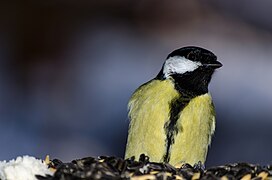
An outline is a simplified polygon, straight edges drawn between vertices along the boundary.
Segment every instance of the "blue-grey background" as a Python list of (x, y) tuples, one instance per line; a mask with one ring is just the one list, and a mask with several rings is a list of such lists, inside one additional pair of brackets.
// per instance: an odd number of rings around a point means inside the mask
[(46, 155), (66, 161), (87, 156), (112, 155), (123, 157), (128, 125), (126, 105), (131, 94), (138, 86), (155, 77), (168, 53), (177, 48), (189, 45), (201, 46), (213, 51), (224, 65), (214, 76), (210, 86), (217, 112), (217, 130), (208, 155), (207, 166), (243, 161), (262, 164), (272, 164), (272, 60), (272, 2), (268, 0), (198, 0), (170, 1), (140, 0), (136, 1), (118, 0), (111, 1), (67, 0), (39, 0), (15, 1), (11, 0), (0, 2), (0, 148), (0, 160), (6, 160), (27, 154), (42, 158)]

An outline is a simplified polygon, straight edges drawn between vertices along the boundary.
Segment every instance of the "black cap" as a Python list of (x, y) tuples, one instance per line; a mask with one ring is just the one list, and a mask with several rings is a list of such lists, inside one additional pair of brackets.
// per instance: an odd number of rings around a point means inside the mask
[(175, 50), (168, 55), (167, 58), (167, 59), (171, 57), (178, 56), (184, 57), (190, 60), (195, 61), (201, 62), (204, 65), (206, 65), (210, 67), (217, 68), (221, 67), (222, 65), (221, 63), (217, 61), (217, 58), (215, 54), (214, 54), (210, 51), (200, 47), (192, 46), (186, 46), (188, 47), (183, 47)]

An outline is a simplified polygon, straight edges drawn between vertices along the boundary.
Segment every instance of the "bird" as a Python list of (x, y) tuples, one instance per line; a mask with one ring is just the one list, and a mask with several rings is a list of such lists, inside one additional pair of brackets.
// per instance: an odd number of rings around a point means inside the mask
[(168, 55), (161, 69), (155, 78), (145, 83), (135, 90), (130, 99), (128, 105), (128, 117), (129, 121), (128, 134), (125, 154), (125, 158), (139, 158), (141, 154), (148, 156), (150, 161), (168, 163), (172, 165), (176, 165), (180, 163), (188, 163), (192, 165), (196, 164), (200, 162), (204, 164), (212, 137), (215, 131), (215, 108), (208, 87), (215, 70), (223, 66), (217, 59), (216, 55), (210, 51), (200, 47), (192, 46), (187, 46), (175, 50)]

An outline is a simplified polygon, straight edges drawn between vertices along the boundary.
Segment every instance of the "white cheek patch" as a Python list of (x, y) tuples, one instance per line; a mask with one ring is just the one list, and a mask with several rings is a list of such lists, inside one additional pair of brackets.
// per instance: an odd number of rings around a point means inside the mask
[(198, 68), (200, 65), (201, 67), (201, 63), (199, 62), (192, 61), (184, 57), (180, 56), (173, 56), (175, 57), (171, 57), (166, 60), (164, 65), (163, 70), (164, 75), (166, 78), (173, 74), (183, 74), (187, 72), (191, 72)]

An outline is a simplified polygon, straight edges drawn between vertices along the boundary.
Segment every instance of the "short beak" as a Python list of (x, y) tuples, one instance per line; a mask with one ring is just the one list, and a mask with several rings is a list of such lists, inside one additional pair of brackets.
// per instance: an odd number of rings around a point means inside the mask
[(215, 62), (207, 64), (203, 64), (203, 66), (207, 67), (211, 67), (211, 68), (215, 69), (219, 68), (223, 66), (219, 61), (215, 61)]

